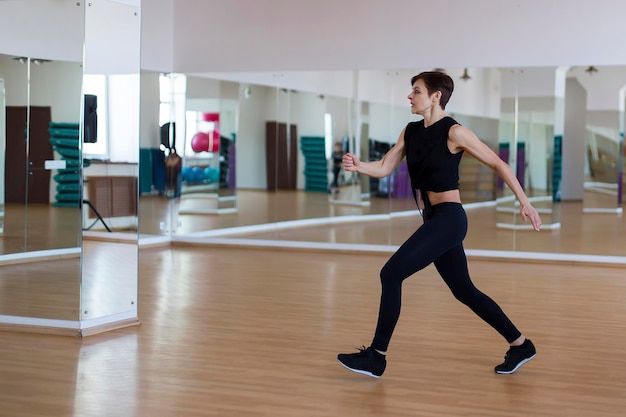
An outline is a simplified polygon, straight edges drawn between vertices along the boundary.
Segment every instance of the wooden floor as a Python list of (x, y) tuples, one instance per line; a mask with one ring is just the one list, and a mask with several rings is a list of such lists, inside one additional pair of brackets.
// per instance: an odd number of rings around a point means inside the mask
[(493, 374), (493, 366), (500, 362), (507, 346), (499, 336), (453, 299), (431, 266), (405, 283), (403, 313), (389, 351), (387, 372), (378, 380), (349, 372), (335, 362), (337, 352), (349, 352), (371, 340), (379, 295), (378, 271), (386, 256), (266, 250), (174, 247), (140, 250), (139, 313), (142, 325), (81, 339), (69, 337), (0, 332), (0, 416), (152, 417), (189, 416), (546, 416), (623, 416), (626, 403), (623, 393), (626, 382), (626, 284), (624, 268), (473, 261), (470, 269), (478, 286), (497, 300), (526, 335), (535, 341), (539, 356), (511, 376)]
[[(469, 269), (477, 286), (495, 299), (523, 332), (536, 343), (539, 355), (513, 375), (495, 375), (492, 367), (502, 361), (507, 345), (498, 335), (453, 298), (431, 266), (405, 282), (402, 314), (389, 350), (387, 370), (381, 380), (351, 373), (337, 363), (336, 355), (370, 343), (376, 319), (379, 294), (378, 272), (386, 260), (386, 255), (267, 249), (174, 246), (140, 249), (138, 306), (141, 325), (83, 338), (22, 333), (0, 332), (0, 417), (127, 417), (264, 416), (283, 417), (352, 416), (595, 417), (626, 416), (626, 355), (626, 268), (617, 266), (472, 260)], [(570, 248), (589, 246), (580, 226), (567, 231)], [(590, 226), (602, 224), (607, 235), (624, 223), (597, 223), (605, 217), (591, 217)], [(487, 228), (472, 239), (491, 241), (497, 231)], [(602, 232), (593, 235), (594, 245), (612, 245), (613, 238), (602, 240)]]

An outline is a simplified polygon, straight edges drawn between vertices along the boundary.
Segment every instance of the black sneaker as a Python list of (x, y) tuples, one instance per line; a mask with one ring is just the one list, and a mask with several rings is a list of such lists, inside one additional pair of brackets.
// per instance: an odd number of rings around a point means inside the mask
[(385, 355), (379, 353), (370, 347), (366, 348), (362, 346), (357, 353), (347, 354), (338, 354), (337, 358), (340, 364), (352, 371), (355, 372), (378, 378), (383, 374), (386, 366), (386, 360)]
[(495, 372), (499, 374), (513, 374), (520, 366), (534, 358), (536, 355), (536, 349), (532, 342), (528, 338), (521, 346), (512, 346), (507, 352), (505, 356), (505, 361), (501, 364), (495, 367)]

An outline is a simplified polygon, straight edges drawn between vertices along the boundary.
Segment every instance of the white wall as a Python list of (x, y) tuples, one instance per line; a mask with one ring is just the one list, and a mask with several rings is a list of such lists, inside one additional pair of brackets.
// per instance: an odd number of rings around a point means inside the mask
[(30, 97), (30, 104), (36, 106), (51, 106), (51, 118), (53, 122), (60, 122), (79, 123), (81, 118), (82, 78), (82, 66), (80, 62), (70, 62), (53, 61), (40, 65), (31, 64)]
[[(598, 71), (591, 74), (587, 73), (584, 67), (578, 67), (571, 70), (573, 76), (576, 76), (581, 84), (587, 92), (587, 109), (591, 111), (600, 110), (620, 110), (619, 90), (626, 85), (626, 67), (621, 66), (619, 67), (598, 67)], [(623, 63), (626, 64), (626, 58)]]
[(28, 103), (28, 74), (26, 65), (14, 60), (12, 55), (0, 55), (0, 75), (5, 81), (6, 106), (26, 106)]
[[(351, 69), (386, 69), (428, 67), (460, 68), (517, 66), (602, 65), (625, 64), (623, 55), (615, 52), (615, 39), (626, 39), (626, 30), (620, 10), (622, 3), (615, 0), (598, 0), (591, 4), (586, 0), (529, 0), (525, 1), (477, 0), (469, 1), (379, 0), (312, 0), (304, 1), (282, 0), (174, 0), (173, 53), (174, 70), (180, 72)], [(165, 1), (143, 1), (142, 8), (148, 13), (153, 6), (161, 8)], [(162, 36), (160, 27), (154, 26), (144, 38), (146, 42), (153, 42), (151, 34)]]
[[(80, 62), (51, 61), (40, 65), (31, 64), (30, 105), (52, 107), (52, 122), (71, 122), (78, 123), (80, 119), (80, 109), (82, 78), (82, 66)], [(6, 89), (6, 106), (25, 106), (28, 102), (28, 93), (27, 65), (14, 60), (13, 56), (0, 54), (0, 75), (5, 79)]]
[[(455, 84), (454, 91), (445, 111), (452, 113), (460, 113), (468, 115), (495, 118), (499, 117), (500, 111), (501, 73), (497, 68), (476, 68), (467, 71), (472, 79), (465, 81), (459, 79), (463, 72), (462, 68), (449, 68), (445, 70), (453, 79)], [(432, 70), (432, 68), (421, 68), (413, 70), (358, 70), (359, 83), (357, 92), (359, 100), (380, 103), (388, 103), (405, 108), (408, 113), (410, 108), (407, 96), (411, 91), (410, 81), (412, 77), (422, 71)]]
[(386, 142), (393, 145), (397, 142), (400, 132), (409, 122), (422, 119), (421, 117), (411, 114), (410, 109), (405, 106), (395, 106), (377, 103), (370, 103), (369, 108), (369, 139), (373, 139), (380, 142)]
[[(5, 0), (0, 2), (0, 52), (10, 55), (66, 61), (82, 62), (83, 53), (84, 23), (84, 2), (80, 1), (58, 0)], [(27, 21), (15, 16), (30, 16)]]
[(241, 83), (255, 84), (306, 92), (314, 92), (318, 94), (325, 94), (340, 97), (353, 97), (353, 71), (254, 71), (240, 72), (235, 71), (231, 72), (211, 72), (199, 74), (193, 73), (187, 74), (231, 81)]
[(173, 55), (173, 33), (174, 11), (173, 0), (145, 0), (141, 2), (141, 65), (142, 69), (160, 72), (174, 72), (172, 63)]
[[(268, 109), (267, 103), (271, 103), (275, 98), (275, 92), (270, 87), (253, 86), (250, 97), (240, 101), (240, 117), (239, 130), (237, 138), (237, 159), (236, 168), (237, 188), (266, 189), (267, 187), (265, 145), (265, 121), (275, 119), (276, 114), (275, 109)], [(246, 85), (242, 84), (240, 88), (244, 89)]]
[(217, 99), (221, 97), (220, 81), (216, 79), (188, 76), (187, 79), (187, 99), (200, 99), (213, 98)]
[[(6, 111), (0, 111), (0, 156), (0, 173), (4, 173), (5, 171), (6, 140)], [(5, 181), (0, 181), (0, 233), (3, 233), (4, 212), (5, 192)], [(4, 80), (0, 76), (0, 109), (5, 109), (5, 91)]]
[[(86, 5), (85, 18), (84, 73), (89, 74), (137, 74), (140, 68), (141, 56), (141, 10), (139, 6), (140, 0), (89, 0)], [(113, 24), (115, 30), (110, 30)]]
[(141, 109), (140, 116), (140, 148), (158, 148), (160, 144), (159, 113), (160, 102), (159, 85), (159, 73), (148, 71), (142, 71), (141, 76), (140, 95), (141, 93), (140, 104)]
[(564, 83), (565, 80), (559, 77), (559, 67), (547, 66), (549, 67), (536, 68), (524, 67), (512, 69), (504, 68), (500, 71), (502, 79), (501, 90), (501, 96), (505, 98), (512, 98), (517, 96), (521, 98), (530, 97), (553, 97), (558, 96), (562, 97), (564, 90), (563, 86), (556, 83)]
[(585, 138), (586, 126), (585, 112), (586, 110), (586, 91), (578, 81), (574, 79), (568, 79), (566, 86), (565, 119), (565, 124), (563, 136), (562, 155), (563, 160), (561, 190), (561, 200), (583, 200), (583, 195), (585, 150), (586, 144)]

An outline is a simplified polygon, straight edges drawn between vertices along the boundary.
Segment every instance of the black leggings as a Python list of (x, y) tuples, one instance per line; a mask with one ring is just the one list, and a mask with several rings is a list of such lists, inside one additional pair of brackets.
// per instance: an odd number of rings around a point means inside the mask
[(378, 351), (386, 351), (400, 314), (402, 283), (405, 279), (433, 262), (437, 270), (456, 298), (490, 325), (510, 343), (520, 337), (521, 333), (508, 318), (496, 302), (475, 287), (468, 273), (467, 262), (462, 242), (467, 232), (467, 217), (462, 205), (458, 203), (444, 202), (428, 208), (424, 214), (424, 223), (392, 256), (383, 267), (380, 273), (382, 288), (378, 320), (374, 338), (371, 346)]

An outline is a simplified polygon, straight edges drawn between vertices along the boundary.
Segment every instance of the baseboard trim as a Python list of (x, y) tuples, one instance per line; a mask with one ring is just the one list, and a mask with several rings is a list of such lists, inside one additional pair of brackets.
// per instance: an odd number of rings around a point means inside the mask
[(122, 320), (82, 329), (80, 329), (79, 334), (80, 337), (87, 337), (102, 333), (129, 327), (141, 325), (140, 319), (136, 318), (129, 319)]
[(80, 337), (81, 335), (79, 329), (73, 328), (56, 327), (48, 326), (30, 325), (24, 324), (4, 323), (0, 323), (0, 331), (42, 334), (64, 336)]
[[(348, 244), (317, 242), (283, 241), (256, 239), (234, 238), (186, 238), (180, 237), (172, 241), (172, 246), (204, 246), (248, 248), (271, 250), (296, 251), (310, 251), (336, 253), (363, 254), (391, 255), (397, 250), (398, 246), (392, 245), (380, 245)], [(618, 256), (588, 255), (561, 253), (527, 252), (517, 251), (480, 250), (466, 249), (466, 256), (470, 259), (505, 262), (523, 262), (576, 265), (591, 265), (615, 267), (623, 268), (626, 264), (626, 257)]]

